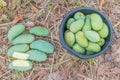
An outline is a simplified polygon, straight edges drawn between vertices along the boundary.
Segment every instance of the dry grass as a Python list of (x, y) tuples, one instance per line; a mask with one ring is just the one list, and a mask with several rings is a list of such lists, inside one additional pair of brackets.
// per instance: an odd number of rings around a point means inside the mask
[[(114, 27), (115, 34), (113, 43), (111, 47), (106, 53), (106, 54), (100, 56), (94, 59), (93, 64), (92, 64), (87, 60), (83, 60), (70, 55), (65, 49), (63, 49), (60, 43), (59, 38), (59, 26), (62, 19), (65, 14), (66, 13), (71, 10), (78, 7), (83, 6), (93, 7), (98, 9), (99, 1), (100, 0), (6, 0), (7, 6), (0, 9), (0, 60), (0, 80), (120, 80), (120, 53), (119, 49), (120, 45), (120, 17), (120, 1), (118, 0), (105, 0), (105, 4), (103, 6), (103, 12), (107, 14), (113, 24), (113, 29)], [(15, 16), (19, 15), (17, 14), (23, 14), (23, 20), (19, 21), (26, 25), (27, 30), (35, 25), (42, 25), (48, 28), (51, 32), (49, 36), (48, 37), (41, 38), (43, 39), (48, 40), (55, 46), (55, 51), (53, 55), (49, 55), (47, 61), (39, 63), (38, 62), (34, 62), (34, 66), (32, 70), (25, 72), (21, 72), (8, 70), (7, 66), (9, 62), (11, 59), (6, 56), (6, 53), (9, 46), (10, 48), (10, 44), (7, 40), (7, 32), (12, 24), (13, 23), (11, 23)], [(31, 9), (31, 4), (34, 6), (38, 9), (38, 12), (33, 12), (35, 11)], [(42, 39), (38, 37), (37, 36), (37, 39)]]

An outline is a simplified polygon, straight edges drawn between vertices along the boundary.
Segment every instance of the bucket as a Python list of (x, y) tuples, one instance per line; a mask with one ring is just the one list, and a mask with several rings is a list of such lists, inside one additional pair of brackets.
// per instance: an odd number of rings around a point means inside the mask
[[(64, 16), (62, 21), (60, 25), (60, 29), (59, 33), (60, 37), (60, 42), (63, 47), (64, 48), (71, 54), (77, 57), (84, 59), (88, 59), (96, 57), (102, 54), (110, 47), (113, 40), (113, 30), (112, 25), (108, 17), (102, 12), (94, 8), (88, 7), (79, 7), (81, 8), (77, 8), (70, 11)], [(79, 11), (86, 15), (88, 14), (95, 13), (99, 14), (102, 18), (103, 22), (106, 23), (107, 27), (108, 26), (109, 31), (109, 35), (108, 35), (106, 39), (105, 37), (105, 44), (101, 47), (101, 51), (90, 55), (86, 55), (78, 53), (68, 46), (64, 38), (64, 32), (65, 32), (67, 28), (66, 29), (66, 24), (67, 20), (71, 17), (73, 17), (73, 15), (77, 12)]]

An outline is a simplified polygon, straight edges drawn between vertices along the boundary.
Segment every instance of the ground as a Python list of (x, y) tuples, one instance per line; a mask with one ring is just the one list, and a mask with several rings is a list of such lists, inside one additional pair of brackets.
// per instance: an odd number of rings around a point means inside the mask
[[(105, 4), (104, 2), (102, 9), (103, 8), (102, 12), (106, 14), (108, 16), (112, 23), (114, 31), (114, 39), (111, 46), (109, 48), (104, 54), (100, 56), (93, 59), (93, 61), (80, 59), (76, 57), (71, 55), (61, 46), (59, 38), (59, 27), (64, 15), (69, 11), (75, 8), (77, 8), (83, 6), (93, 7), (97, 9), (98, 9), (99, 4), (99, 0), (4, 0), (5, 2), (4, 4), (0, 10), (0, 80), (120, 80), (120, 0), (105, 0)], [(41, 62), (32, 62), (34, 63), (34, 67), (29, 71), (24, 72), (16, 71), (12, 71), (8, 69), (8, 63), (13, 59), (6, 56), (6, 54), (8, 49), (11, 45), (8, 41), (7, 37), (7, 33), (10, 27), (12, 27), (17, 21), (18, 17), (21, 18), (19, 22), (20, 22), (26, 25), (27, 30), (28, 30), (35, 25), (42, 25), (50, 30), (50, 35), (47, 37), (35, 37), (38, 39), (43, 39), (48, 40), (55, 46), (55, 50), (54, 54), (48, 56), (48, 57), (47, 61)], [(14, 18), (17, 16), (17, 19)]]

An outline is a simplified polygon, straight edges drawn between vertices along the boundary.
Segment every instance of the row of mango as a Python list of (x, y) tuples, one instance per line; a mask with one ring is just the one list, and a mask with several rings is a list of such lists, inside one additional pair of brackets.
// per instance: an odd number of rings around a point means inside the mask
[(54, 47), (49, 41), (43, 40), (42, 39), (38, 40), (35, 39), (35, 35), (38, 36), (44, 36), (44, 37), (49, 35), (49, 30), (46, 28), (42, 26), (36, 26), (30, 29), (29, 32), (26, 32), (25, 29), (25, 25), (21, 24), (23, 23), (19, 23), (17, 24), (10, 29), (8, 33), (8, 39), (11, 44), (12, 42), (12, 47), (10, 47), (7, 53), (7, 56), (10, 57), (14, 58), (14, 60), (10, 62), (9, 67), (8, 65), (9, 69), (14, 70), (25, 71), (30, 70), (33, 66), (33, 61), (42, 62), (40, 61), (45, 61), (47, 58), (47, 54), (50, 54), (54, 52)]

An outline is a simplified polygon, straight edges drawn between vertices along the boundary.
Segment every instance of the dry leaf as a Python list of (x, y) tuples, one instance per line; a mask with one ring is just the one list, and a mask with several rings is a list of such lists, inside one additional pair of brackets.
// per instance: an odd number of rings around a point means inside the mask
[(104, 3), (104, 0), (99, 0), (99, 10), (102, 10), (102, 7)]
[(13, 24), (15, 24), (21, 20), (23, 19), (23, 14), (20, 14), (16, 16), (13, 20)]
[(41, 78), (48, 73), (47, 72), (46, 70), (42, 70), (40, 71), (34, 76), (32, 80), (37, 80), (38, 77)]
[(38, 12), (38, 8), (37, 8), (31, 4), (29, 5), (31, 5), (31, 9), (35, 12), (37, 13)]
[(59, 72), (53, 72), (55, 73), (50, 73), (48, 76), (48, 80), (63, 80), (60, 75)]
[(110, 71), (111, 74), (120, 74), (120, 68), (114, 67), (116, 68), (112, 68)]

